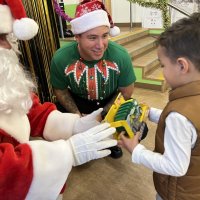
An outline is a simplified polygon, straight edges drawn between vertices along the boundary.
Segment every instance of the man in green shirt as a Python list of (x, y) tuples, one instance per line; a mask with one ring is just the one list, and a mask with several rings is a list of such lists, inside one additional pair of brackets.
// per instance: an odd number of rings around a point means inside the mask
[(105, 114), (107, 112), (120, 91), (126, 100), (127, 99), (131, 98), (133, 91), (136, 78), (133, 69), (131, 58), (125, 49), (121, 46), (109, 40), (109, 35), (114, 36), (120, 33), (119, 28), (115, 27), (109, 14), (102, 3), (98, 1), (88, 1), (84, 0), (77, 6), (75, 18), (70, 22), (76, 41), (72, 42), (61, 48), (56, 52), (52, 59), (51, 66), (51, 80), (58, 103), (57, 106), (59, 110), (66, 112), (77, 113), (81, 115), (88, 114), (97, 109), (103, 106)]

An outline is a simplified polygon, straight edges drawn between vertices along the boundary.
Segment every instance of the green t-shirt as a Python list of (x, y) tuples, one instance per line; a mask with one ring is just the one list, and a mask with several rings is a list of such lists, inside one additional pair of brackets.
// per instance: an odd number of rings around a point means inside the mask
[(111, 95), (117, 91), (118, 87), (125, 87), (135, 82), (136, 78), (134, 73), (133, 68), (132, 62), (130, 57), (126, 50), (121, 46), (116, 43), (109, 41), (108, 46), (101, 60), (91, 61), (86, 61), (81, 59), (78, 50), (77, 46), (77, 42), (73, 42), (68, 44), (57, 50), (52, 59), (51, 64), (51, 75), (50, 79), (52, 86), (56, 89), (60, 89), (62, 90), (68, 88), (76, 95), (80, 97), (85, 99), (89, 99), (102, 100), (107, 98)]

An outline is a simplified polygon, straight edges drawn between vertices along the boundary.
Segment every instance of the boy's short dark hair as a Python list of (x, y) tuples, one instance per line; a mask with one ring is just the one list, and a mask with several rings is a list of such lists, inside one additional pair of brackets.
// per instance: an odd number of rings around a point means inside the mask
[(158, 44), (166, 49), (166, 56), (168, 56), (171, 60), (175, 62), (177, 58), (181, 57), (185, 57), (189, 59), (195, 66), (200, 72), (200, 13), (193, 13), (190, 17), (186, 18), (183, 18), (174, 23), (164, 32), (159, 36), (158, 40)]

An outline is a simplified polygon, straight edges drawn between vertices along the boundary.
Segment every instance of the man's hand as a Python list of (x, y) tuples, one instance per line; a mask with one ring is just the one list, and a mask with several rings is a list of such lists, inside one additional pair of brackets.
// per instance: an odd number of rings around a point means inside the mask
[(74, 123), (73, 134), (77, 134), (78, 133), (83, 132), (95, 126), (100, 124), (99, 119), (102, 116), (100, 115), (103, 109), (104, 108), (99, 108), (99, 109), (95, 111), (90, 114), (84, 116), (76, 120), (75, 125)]
[(104, 123), (92, 128), (85, 132), (78, 134), (74, 135), (67, 141), (65, 141), (71, 145), (74, 157), (74, 161), (73, 166), (81, 165), (82, 164), (95, 159), (102, 158), (109, 155), (111, 152), (108, 148), (117, 145), (117, 141), (109, 138), (116, 130), (115, 128), (109, 126), (111, 125), (107, 123)]

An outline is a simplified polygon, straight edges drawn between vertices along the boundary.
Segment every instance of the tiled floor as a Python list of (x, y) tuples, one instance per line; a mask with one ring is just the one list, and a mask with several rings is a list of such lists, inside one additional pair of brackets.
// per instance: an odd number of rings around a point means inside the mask
[[(155, 192), (152, 180), (152, 171), (142, 166), (133, 164), (131, 161), (131, 155), (123, 149), (124, 154), (122, 158), (116, 160), (109, 157), (97, 160), (91, 162), (78, 167), (74, 167), (68, 178), (67, 182), (67, 186), (66, 190), (64, 194), (64, 200), (155, 200)], [(167, 101), (168, 97), (168, 92), (162, 93), (158, 91), (154, 91), (143, 89), (135, 88), (133, 97), (139, 102), (145, 103), (152, 107), (163, 108)], [(154, 147), (154, 140), (156, 125), (148, 121), (149, 132), (147, 138), (141, 142), (148, 148), (152, 150)]]

